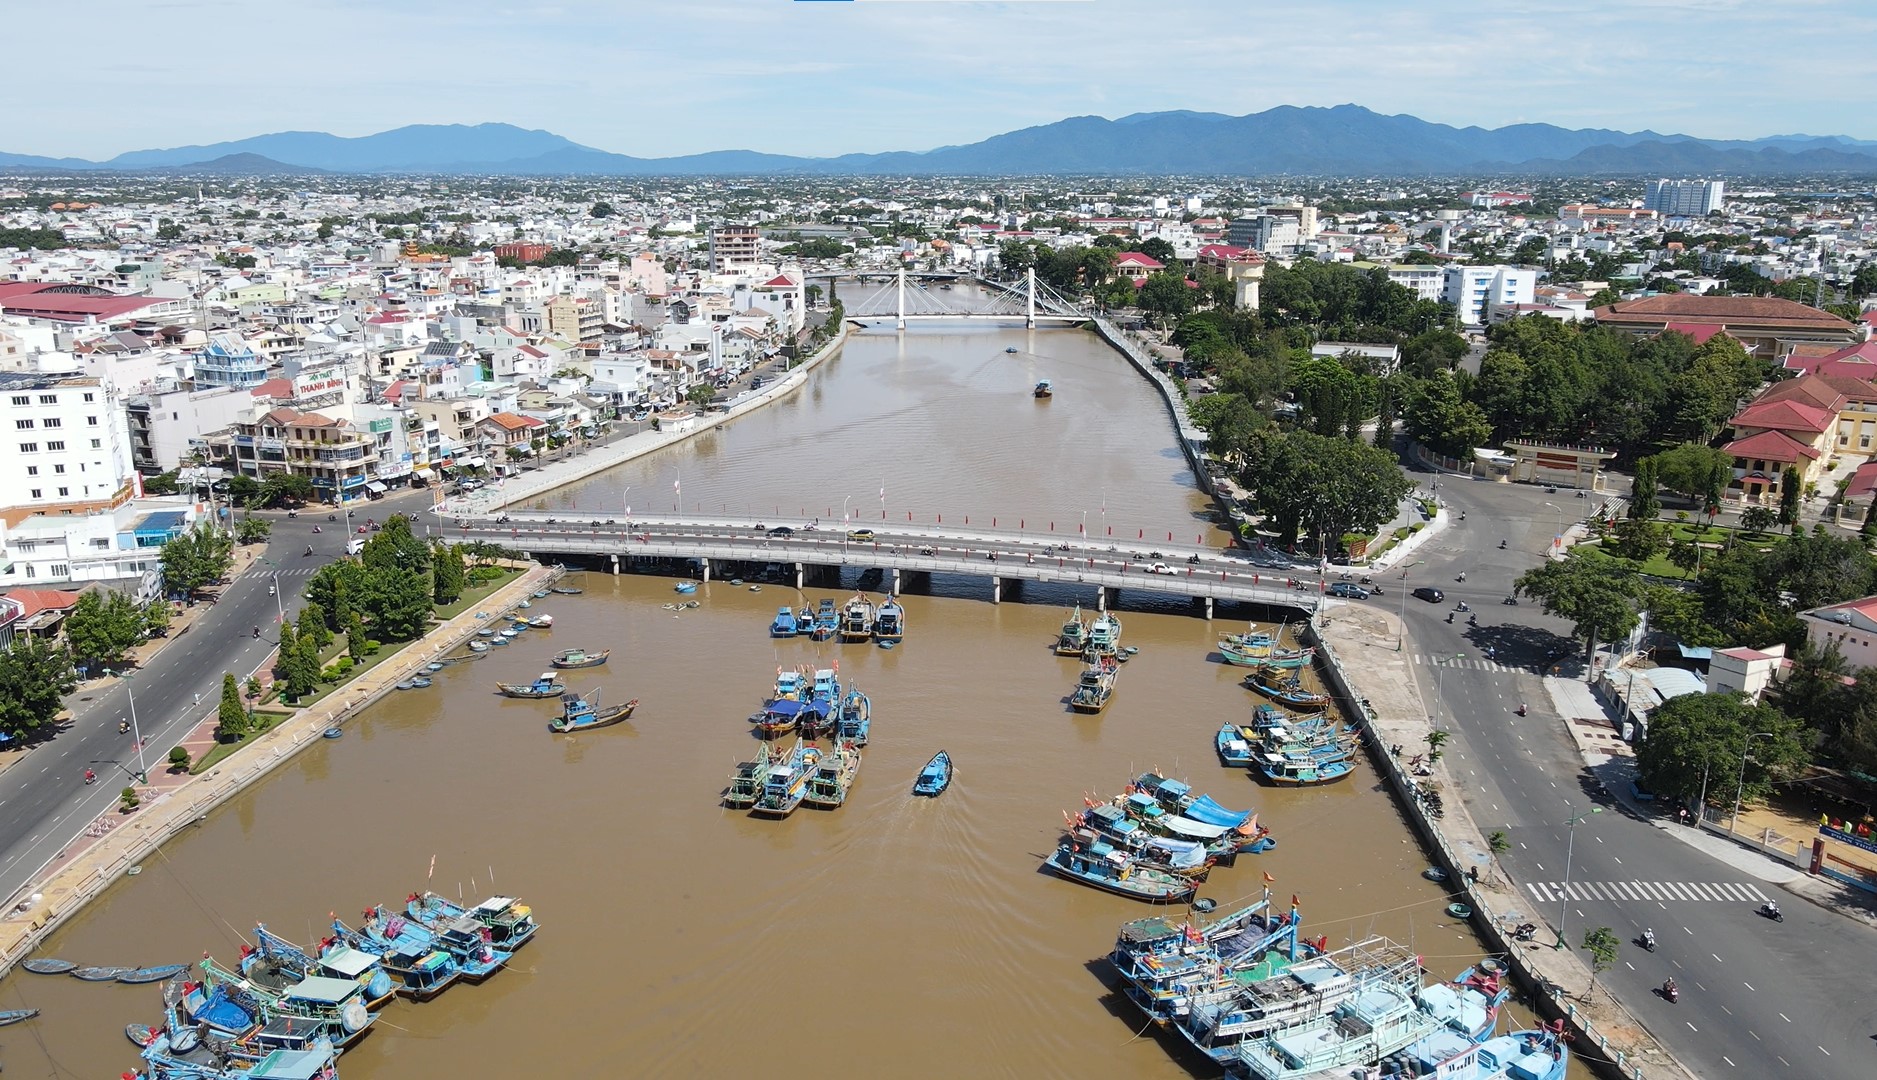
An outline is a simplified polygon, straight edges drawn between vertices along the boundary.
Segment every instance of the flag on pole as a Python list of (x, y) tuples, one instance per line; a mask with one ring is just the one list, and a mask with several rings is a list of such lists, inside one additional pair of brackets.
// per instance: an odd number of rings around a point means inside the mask
[(427, 874), (427, 880), (433, 879), (436, 860), (436, 855), (433, 854)]
[(1265, 884), (1269, 885), (1275, 882), (1275, 878), (1268, 872), (1263, 872), (1262, 876)]

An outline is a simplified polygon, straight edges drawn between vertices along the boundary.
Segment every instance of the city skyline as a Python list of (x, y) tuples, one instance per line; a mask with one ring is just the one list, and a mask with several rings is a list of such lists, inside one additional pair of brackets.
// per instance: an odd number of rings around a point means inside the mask
[[(938, 148), (1078, 115), (1118, 116), (1179, 109), (1240, 115), (1283, 105), (1355, 104), (1457, 126), (1545, 123), (1727, 139), (1793, 134), (1877, 137), (1857, 102), (1877, 96), (1877, 74), (1822, 65), (1819, 58), (1877, 28), (1877, 15), (1848, 0), (1805, 0), (1772, 8), (1736, 0), (1594, 0), (1570, 11), (1516, 1), (1487, 14), (1452, 0), (1402, 7), (1368, 0), (1254, 9), (1215, 0), (1168, 0), (1142, 20), (1139, 5), (1106, 0), (1040, 3), (937, 2), (858, 3), (728, 0), (626, 10), (595, 0), (567, 0), (534, 10), (497, 4), (409, 0), (391, 8), (355, 0), (307, 0), (290, 19), (231, 0), (140, 4), (101, 0), (96, 21), (143, 48), (75, 63), (63, 49), (24, 50), (1, 98), (10, 120), (4, 151), (101, 159), (136, 149), (214, 142), (292, 129), (358, 136), (408, 124), (501, 122), (553, 131), (588, 147), (653, 158), (733, 147), (810, 156)], [(70, 21), (44, 6), (11, 14), (18, 40), (52, 41), (70, 33)]]

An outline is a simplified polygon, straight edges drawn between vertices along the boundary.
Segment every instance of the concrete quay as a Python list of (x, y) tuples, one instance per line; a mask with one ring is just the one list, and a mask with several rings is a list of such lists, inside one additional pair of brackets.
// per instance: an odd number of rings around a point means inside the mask
[[(1443, 761), (1435, 761), (1426, 775), (1411, 775), (1409, 760), (1429, 752), (1428, 735), (1436, 728), (1409, 667), (1413, 647), (1395, 614), (1353, 604), (1335, 607), (1309, 625), (1319, 664), (1329, 689), (1352, 716), (1364, 717), (1363, 738), (1375, 765), (1426, 842), (1435, 864), (1448, 872), (1451, 897), (1473, 908), (1473, 921), (1491, 949), (1506, 954), (1512, 972), (1541, 1013), (1565, 1020), (1576, 1036), (1571, 1050), (1605, 1074), (1634, 1080), (1695, 1077), (1606, 988), (1591, 992), (1593, 973), (1578, 949), (1555, 949), (1545, 928), (1538, 942), (1515, 942), (1512, 931), (1521, 919), (1511, 914), (1523, 906), (1516, 889), (1460, 796), (1461, 782)], [(1442, 792), (1443, 814), (1434, 817), (1417, 795), (1417, 790)]]

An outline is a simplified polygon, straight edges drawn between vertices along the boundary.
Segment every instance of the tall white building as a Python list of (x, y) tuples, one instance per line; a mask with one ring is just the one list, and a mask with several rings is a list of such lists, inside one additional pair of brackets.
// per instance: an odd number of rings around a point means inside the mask
[(125, 412), (114, 388), (96, 378), (62, 373), (0, 372), (0, 432), (9, 440), (0, 447), (0, 515), (10, 525), (37, 515), (53, 517), (94, 513), (119, 505), (135, 495), (134, 468)]
[(1645, 208), (1665, 217), (1701, 217), (1721, 209), (1723, 204), (1724, 181), (1656, 179), (1648, 183), (1645, 198)]
[(1449, 266), (1444, 268), (1442, 299), (1455, 307), (1461, 324), (1467, 326), (1481, 326), (1487, 323), (1494, 308), (1511, 305), (1533, 303), (1536, 278), (1534, 270), (1499, 265), (1495, 266)]

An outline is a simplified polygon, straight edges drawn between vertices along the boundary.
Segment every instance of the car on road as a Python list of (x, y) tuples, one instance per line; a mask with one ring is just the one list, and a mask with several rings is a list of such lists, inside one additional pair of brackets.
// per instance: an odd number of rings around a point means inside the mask
[(1177, 571), (1164, 562), (1154, 562), (1148, 567), (1148, 571), (1155, 574), (1176, 575)]
[(846, 536), (850, 541), (863, 542), (871, 542), (875, 540), (875, 534), (873, 530), (865, 528), (850, 530)]
[(1367, 599), (1370, 594), (1367, 590), (1358, 585), (1345, 582), (1338, 582), (1329, 586), (1327, 591), (1329, 595), (1349, 599)]
[(794, 528), (786, 526), (777, 526), (769, 529), (767, 535), (773, 538), (778, 537), (785, 538), (794, 536)]
[(1431, 603), (1441, 603), (1444, 599), (1444, 593), (1438, 588), (1424, 586), (1413, 589), (1412, 594), (1415, 598)]

